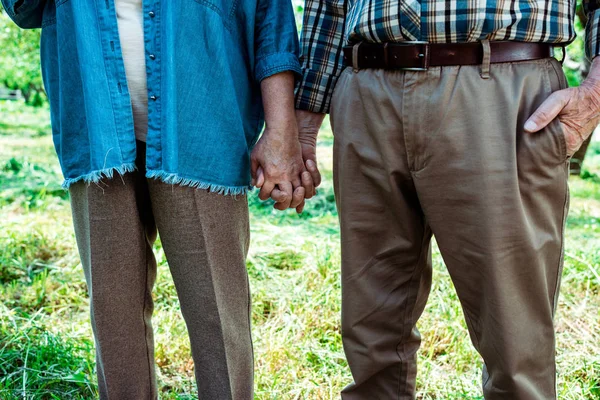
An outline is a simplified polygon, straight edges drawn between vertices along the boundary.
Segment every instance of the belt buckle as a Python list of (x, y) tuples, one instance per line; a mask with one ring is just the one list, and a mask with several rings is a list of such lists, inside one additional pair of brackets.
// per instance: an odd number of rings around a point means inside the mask
[[(422, 67), (414, 67), (398, 68), (399, 70), (410, 71), (427, 71), (429, 67), (430, 54), (429, 51), (429, 42), (425, 41), (403, 41), (399, 42), (395, 42), (394, 45), (422, 45), (423, 51), (418, 55), (422, 62)], [(387, 45), (385, 49), (387, 51)], [(386, 56), (387, 59), (387, 53)]]

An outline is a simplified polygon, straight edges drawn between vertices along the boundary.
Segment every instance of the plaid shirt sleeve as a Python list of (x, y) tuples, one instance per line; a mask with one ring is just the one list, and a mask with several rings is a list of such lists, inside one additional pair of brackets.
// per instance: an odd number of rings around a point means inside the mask
[(600, 0), (583, 0), (584, 9), (588, 18), (586, 29), (586, 53), (589, 58), (592, 59), (600, 54)]
[(344, 38), (344, 29), (346, 14), (346, 0), (305, 0), (305, 6), (303, 20), (303, 28), (301, 34), (301, 50), (302, 78), (298, 86), (296, 97), (296, 108), (313, 112), (328, 113), (332, 93), (338, 78), (342, 70), (342, 49)]

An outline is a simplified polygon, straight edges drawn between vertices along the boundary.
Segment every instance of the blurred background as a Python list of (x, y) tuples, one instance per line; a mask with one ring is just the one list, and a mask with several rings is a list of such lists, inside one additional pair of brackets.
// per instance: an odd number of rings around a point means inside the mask
[[(94, 369), (94, 354), (85, 284), (75, 245), (67, 193), (60, 186), (62, 178), (52, 143), (47, 101), (42, 85), (39, 64), (39, 31), (19, 31), (0, 8), (0, 399), (92, 399), (97, 397)], [(301, 216), (273, 211), (270, 203), (261, 203), (254, 193), (250, 195), (252, 242), (248, 265), (253, 295), (253, 329), (256, 363), (256, 399), (335, 399), (351, 378), (344, 358), (339, 327), (340, 297), (339, 233), (332, 184), (332, 134), (326, 121), (319, 139), (319, 165), (325, 176), (322, 187)], [(597, 138), (573, 159), (571, 183), (572, 203), (568, 220), (564, 276), (557, 319), (558, 340), (559, 399), (600, 399), (600, 143)], [(471, 345), (456, 295), (436, 246), (434, 253), (434, 285), (427, 309), (419, 324), (424, 340), (419, 356), (419, 399), (479, 399), (481, 361)], [(159, 385), (162, 399), (194, 399), (193, 368), (186, 331), (160, 240), (155, 249), (159, 263), (159, 274), (154, 294), (156, 304), (154, 319)], [(578, 22), (579, 39), (569, 47), (564, 66), (570, 85), (577, 86), (590, 68), (583, 55), (582, 22)], [(293, 0), (300, 25), (303, 2)]]

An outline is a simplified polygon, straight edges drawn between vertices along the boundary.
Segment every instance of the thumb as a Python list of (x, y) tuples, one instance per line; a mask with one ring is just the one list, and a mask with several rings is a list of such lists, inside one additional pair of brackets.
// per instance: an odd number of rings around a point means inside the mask
[(319, 186), (321, 183), (321, 175), (317, 165), (314, 159), (308, 159), (305, 164), (307, 170), (310, 172), (315, 188)]
[(256, 187), (261, 188), (264, 184), (265, 181), (264, 172), (262, 168), (263, 167), (258, 167), (256, 174), (257, 175), (256, 182)]
[(257, 178), (257, 171), (259, 168), (259, 164), (258, 160), (254, 157), (251, 157), (251, 170), (252, 184), (253, 186), (256, 184)]
[(566, 94), (561, 90), (550, 95), (529, 118), (524, 125), (525, 132), (532, 133), (539, 131), (544, 128), (558, 116), (566, 104)]

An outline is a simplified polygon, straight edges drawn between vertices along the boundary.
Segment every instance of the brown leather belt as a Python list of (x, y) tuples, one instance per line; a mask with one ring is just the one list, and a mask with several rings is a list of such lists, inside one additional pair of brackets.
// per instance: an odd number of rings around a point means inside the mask
[[(416, 42), (372, 43), (362, 42), (352, 46), (343, 47), (345, 65), (360, 69), (371, 68), (382, 69), (426, 70), (430, 67), (439, 66), (472, 65), (482, 64), (484, 54), (482, 42), (464, 43), (432, 43)], [(501, 63), (533, 60), (554, 57), (554, 48), (552, 44), (501, 41), (490, 42), (490, 63)]]

